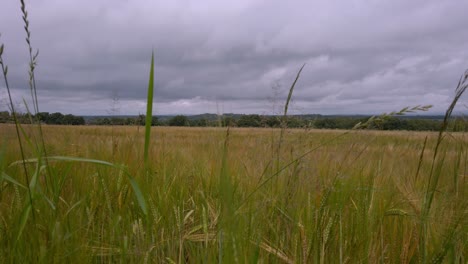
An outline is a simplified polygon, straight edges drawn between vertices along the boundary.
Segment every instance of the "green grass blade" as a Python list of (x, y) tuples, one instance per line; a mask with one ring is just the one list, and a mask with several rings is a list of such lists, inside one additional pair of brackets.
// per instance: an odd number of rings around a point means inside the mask
[[(94, 164), (99, 165), (109, 166), (119, 168), (119, 166), (109, 162), (100, 160), (83, 158), (78, 157), (58, 156), (50, 156), (48, 157), (43, 157), (49, 161), (54, 161), (75, 162), (81, 162)], [(8, 166), (11, 167), (19, 164), (26, 163), (36, 163), (40, 160), (36, 158), (30, 158), (32, 159), (27, 159), (23, 161), (19, 160), (12, 163)]]
[(40, 171), (40, 163), (36, 163), (36, 168), (34, 174), (32, 176), (29, 187), (32, 190), (34, 190), (35, 186), (36, 186)]
[(145, 215), (148, 215), (148, 211), (145, 199), (143, 194), (138, 184), (135, 180), (134, 178), (129, 175), (127, 175), (133, 190), (137, 199), (139, 205)]
[(16, 242), (19, 241), (20, 238), (26, 225), (28, 219), (31, 211), (31, 205), (30, 203), (26, 205), (26, 206), (23, 210), (20, 221), (20, 224), (18, 232), (16, 239)]
[(294, 89), (295, 86), (299, 78), (302, 71), (306, 64), (303, 64), (299, 71), (297, 73), (296, 77), (289, 90), (288, 96), (286, 102), (284, 109), (283, 116), (284, 120), (286, 118), (289, 106), (289, 104), (291, 100)]
[(150, 167), (149, 166), (149, 155), (150, 135), (151, 131), (152, 115), (153, 96), (154, 86), (154, 51), (152, 54), (150, 72), (148, 88), (147, 103), (146, 121), (145, 124), (145, 134), (144, 155), (144, 159), (146, 168)]
[(24, 189), (28, 189), (28, 188), (17, 181), (10, 176), (3, 172), (2, 171), (1, 178), (1, 179), (18, 186)]
[(296, 77), (289, 90), (288, 96), (285, 104), (284, 109), (283, 115), (281, 121), (281, 128), (280, 135), (276, 152), (276, 170), (278, 170), (279, 166), (281, 147), (285, 131), (287, 127), (287, 116), (289, 105), (291, 100), (295, 85), (299, 79), (301, 73), (306, 64), (303, 64), (302, 66), (297, 73)]

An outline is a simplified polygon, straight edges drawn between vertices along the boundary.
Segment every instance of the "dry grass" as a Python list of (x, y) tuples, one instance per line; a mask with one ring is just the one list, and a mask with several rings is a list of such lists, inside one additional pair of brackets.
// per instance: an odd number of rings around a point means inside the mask
[[(357, 131), (338, 138), (299, 160), (293, 161), (302, 154), (343, 132), (331, 130), (285, 130), (279, 166), (293, 162), (271, 181), (258, 188), (267, 178), (276, 173), (275, 169), (277, 141), (281, 132), (273, 129), (231, 129), (226, 152), (222, 149), (226, 141), (226, 130), (218, 128), (179, 128), (157, 127), (152, 129), (152, 143), (149, 150), (151, 173), (146, 173), (143, 156), (144, 130), (136, 127), (83, 127), (43, 126), (48, 155), (76, 156), (109, 161), (126, 166), (129, 173), (137, 179), (149, 207), (148, 216), (141, 211), (129, 185), (118, 170), (87, 163), (49, 161), (55, 183), (46, 187), (46, 173), (40, 173), (39, 184), (34, 191), (35, 219), (28, 219), (20, 236), (18, 226), (23, 210), (18, 200), (27, 198), (27, 191), (6, 180), (2, 182), (0, 213), (3, 249), (2, 259), (18, 261), (42, 260), (100, 262), (123, 260), (127, 262), (185, 262), (213, 262), (222, 258), (229, 262), (311, 262), (332, 263), (341, 261), (351, 263), (369, 262), (406, 263), (417, 261), (420, 255), (418, 244), (420, 217), (428, 174), (437, 137), (437, 133)], [(467, 185), (466, 181), (467, 141), (464, 134), (455, 134), (447, 137), (441, 147), (444, 159), (440, 172), (440, 182), (429, 218), (428, 256), (438, 257), (442, 251), (446, 261), (466, 261), (466, 200)], [(7, 165), (22, 158), (15, 143), (14, 126), (1, 125), (0, 132), (5, 139), (4, 172), (24, 185), (21, 168)], [(415, 178), (424, 141), (427, 135), (428, 141), (422, 160), (419, 177)], [(219, 186), (220, 173), (229, 178), (228, 187)], [(33, 128), (25, 127), (26, 134), (34, 134)], [(33, 175), (34, 165), (27, 167)], [(29, 254), (19, 254), (28, 248)], [(233, 196), (221, 195), (227, 191)], [(33, 158), (35, 153), (27, 152)]]

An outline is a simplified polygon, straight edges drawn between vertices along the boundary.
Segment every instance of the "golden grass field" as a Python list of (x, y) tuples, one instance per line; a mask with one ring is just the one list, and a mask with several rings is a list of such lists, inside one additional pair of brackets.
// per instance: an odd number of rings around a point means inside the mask
[[(62, 159), (27, 163), (28, 175), (32, 187), (32, 208), (27, 209), (29, 195), (23, 166), (15, 161), (21, 160), (14, 125), (0, 125), (2, 153), (0, 157), (2, 175), (0, 198), (0, 262), (65, 262), (210, 263), (222, 261), (228, 263), (416, 263), (423, 258), (438, 263), (466, 263), (468, 250), (467, 221), (467, 142), (466, 134), (446, 134), (434, 161), (434, 153), (438, 133), (422, 132), (346, 131), (287, 129), (280, 145), (280, 129), (253, 129), (227, 128), (186, 128), (152, 127), (149, 168), (145, 167), (143, 156), (144, 127), (43, 126), (47, 156), (78, 157), (109, 162), (116, 167), (93, 162)], [(31, 142), (26, 147), (26, 157), (36, 158), (34, 144), (37, 133), (34, 127), (22, 126)], [(148, 209), (143, 210), (129, 179), (135, 179)], [(434, 198), (428, 203), (435, 178)]]

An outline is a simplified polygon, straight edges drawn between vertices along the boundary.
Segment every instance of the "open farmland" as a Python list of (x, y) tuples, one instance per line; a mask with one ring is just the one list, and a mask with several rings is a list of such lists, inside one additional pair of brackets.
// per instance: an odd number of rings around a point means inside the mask
[[(446, 134), (434, 158), (438, 133), (316, 130), (285, 129), (282, 139), (280, 129), (173, 128), (161, 127), (152, 128), (148, 166), (144, 161), (144, 127), (94, 127), (42, 126), (47, 154), (51, 158), (27, 163), (28, 180), (21, 163), (14, 163), (21, 159), (14, 125), (1, 125), (0, 130), (2, 147), (0, 156), (2, 179), (0, 183), (0, 262), (82, 262), (214, 263), (223, 259), (228, 262), (253, 263), (414, 263), (423, 258), (434, 262), (465, 263), (467, 259), (467, 151), (468, 141), (465, 134)], [(25, 141), (25, 157), (38, 158), (32, 150), (39, 138), (36, 127), (22, 126), (30, 142)], [(68, 157), (87, 158), (82, 160)]]

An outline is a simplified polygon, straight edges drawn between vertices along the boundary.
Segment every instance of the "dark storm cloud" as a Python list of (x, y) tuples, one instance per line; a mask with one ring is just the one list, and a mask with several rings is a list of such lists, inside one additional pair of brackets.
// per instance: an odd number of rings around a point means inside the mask
[[(154, 47), (156, 58), (156, 74), (155, 109), (160, 113), (186, 113), (225, 112), (266, 113), (277, 112), (297, 71), (303, 63), (308, 63), (295, 90), (293, 109), (295, 113), (377, 113), (420, 104), (435, 104), (433, 112), (441, 113), (448, 104), (459, 76), (468, 65), (468, 35), (466, 31), (468, 2), (462, 0), (446, 1), (263, 1), (189, 1), (123, 1), (73, 1), (43, 0), (27, 2), (30, 15), (33, 45), (41, 51), (37, 70), (40, 105), (43, 111), (59, 111), (80, 114), (105, 114), (117, 98), (121, 113), (135, 114), (144, 111), (150, 55)], [(5, 59), (10, 67), (10, 81), (17, 97), (27, 97), (27, 54), (18, 1), (6, 0), (0, 10), (0, 23), (1, 41), (6, 44)]]

